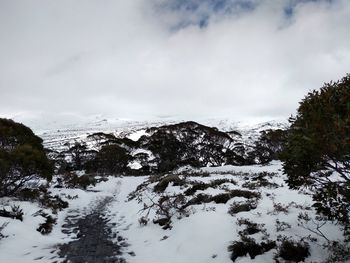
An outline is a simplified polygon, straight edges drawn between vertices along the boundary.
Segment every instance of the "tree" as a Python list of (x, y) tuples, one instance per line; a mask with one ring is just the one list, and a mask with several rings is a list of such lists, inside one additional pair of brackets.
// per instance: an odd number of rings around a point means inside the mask
[(288, 175), (288, 183), (291, 188), (298, 188), (305, 186), (311, 187), (314, 191), (315, 206), (319, 212), (324, 214), (330, 218), (337, 220), (349, 226), (350, 222), (349, 218), (350, 204), (350, 74), (339, 81), (326, 84), (319, 90), (310, 92), (307, 95), (301, 102), (295, 117), (290, 119), (291, 125), (284, 151), (282, 155), (284, 172)]
[(286, 139), (287, 138), (288, 130), (284, 130), (280, 129), (273, 130), (269, 129), (270, 130), (265, 130), (260, 132), (260, 137), (256, 142), (254, 146), (254, 150), (252, 153), (253, 158), (260, 164), (264, 164), (268, 163), (273, 160), (278, 160), (280, 157), (280, 155), (283, 150)]
[(90, 163), (90, 171), (103, 173), (104, 174), (111, 174), (122, 173), (126, 171), (127, 167), (130, 157), (127, 153), (125, 149), (117, 145), (107, 145), (102, 147), (100, 151), (96, 154), (96, 158)]
[(19, 190), (25, 186), (27, 182), (38, 176), (50, 180), (53, 172), (53, 167), (51, 163), (48, 159), (42, 145), (42, 140), (33, 133), (30, 128), (23, 125), (7, 119), (0, 119), (0, 197), (14, 194)]

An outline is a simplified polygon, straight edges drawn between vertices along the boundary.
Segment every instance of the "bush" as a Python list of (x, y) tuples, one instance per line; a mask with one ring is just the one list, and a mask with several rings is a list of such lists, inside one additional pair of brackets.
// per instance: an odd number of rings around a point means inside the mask
[(40, 214), (39, 215), (45, 218), (45, 222), (39, 225), (39, 228), (38, 226), (37, 231), (44, 235), (46, 235), (52, 232), (53, 226), (56, 222), (57, 220), (50, 215), (42, 211), (38, 211), (40, 212), (36, 215)]
[(50, 193), (46, 193), (40, 197), (39, 202), (42, 207), (51, 209), (54, 212), (52, 213), (57, 213), (57, 211), (60, 211), (68, 207), (69, 205), (69, 203), (61, 199), (58, 195), (52, 196), (51, 197)]
[(166, 188), (167, 188), (170, 183), (173, 183), (174, 186), (178, 186), (183, 185), (185, 184), (185, 180), (180, 178), (178, 175), (174, 175), (173, 174), (165, 176), (161, 179), (160, 180), (154, 187), (154, 191), (160, 193), (160, 192), (164, 192)]
[(89, 168), (88, 170), (92, 172), (96, 172), (104, 174), (113, 174), (111, 175), (125, 173), (127, 170), (127, 166), (129, 161), (131, 157), (127, 153), (126, 149), (118, 145), (104, 145), (101, 149), (96, 155), (95, 159), (89, 164)]
[(236, 241), (231, 244), (228, 248), (228, 252), (232, 252), (230, 257), (233, 262), (239, 257), (243, 257), (244, 256), (249, 255), (251, 259), (253, 259), (258, 255), (260, 255), (276, 247), (276, 243), (273, 241), (261, 242), (260, 244), (256, 243), (254, 239), (246, 237), (242, 237), (242, 241)]
[(268, 130), (262, 131), (258, 140), (255, 144), (253, 153), (252, 154), (254, 158), (258, 163), (263, 164), (269, 163), (270, 161), (279, 159), (280, 155), (284, 148), (288, 133), (288, 130), (276, 129), (278, 130)]
[(240, 226), (244, 225), (245, 227), (246, 228), (241, 231), (239, 231), (239, 235), (242, 237), (244, 237), (248, 235), (252, 235), (257, 233), (262, 232), (266, 233), (266, 229), (264, 228), (265, 224), (258, 224), (253, 222), (248, 219), (247, 219), (242, 218), (238, 220), (237, 224)]
[(251, 192), (253, 191), (235, 189), (230, 191), (229, 192), (216, 195), (213, 196), (205, 194), (199, 194), (187, 202), (186, 206), (195, 205), (206, 203), (214, 202), (218, 204), (225, 204), (231, 199), (235, 197), (243, 197), (249, 199), (255, 198), (256, 199), (260, 198), (260, 193), (256, 192)]
[(286, 239), (284, 239), (281, 244), (278, 251), (277, 256), (285, 260), (293, 262), (300, 262), (305, 260), (310, 254), (309, 249), (309, 245), (305, 242), (298, 242)]
[(4, 208), (3, 207), (0, 211), (0, 216), (2, 217), (6, 217), (23, 221), (23, 215), (24, 215), (23, 211), (19, 206), (13, 205), (12, 207), (11, 205), (11, 210), (9, 211)]
[(224, 179), (217, 179), (208, 183), (198, 182), (194, 182), (192, 186), (185, 191), (184, 194), (188, 196), (188, 195), (192, 195), (197, 191), (202, 190), (202, 191), (208, 188), (215, 188), (225, 183), (230, 183), (235, 185), (237, 184), (234, 180)]
[(53, 171), (53, 165), (48, 159), (42, 145), (42, 140), (33, 133), (28, 127), (10, 120), (4, 119), (0, 119), (0, 197), (12, 195), (21, 189), (24, 188), (27, 183), (35, 178), (40, 177), (51, 180)]
[(350, 204), (350, 74), (339, 81), (326, 84), (318, 91), (311, 91), (302, 101), (298, 109), (296, 117), (290, 119), (291, 127), (284, 150), (282, 154), (284, 172), (288, 175), (288, 183), (291, 188), (299, 188), (305, 186), (313, 187), (317, 211), (346, 225), (350, 224), (349, 216)]
[(246, 212), (251, 210), (256, 209), (257, 205), (256, 202), (250, 201), (246, 201), (248, 202), (233, 202), (230, 206), (228, 212), (228, 213), (233, 216), (238, 213), (242, 212)]
[(0, 226), (0, 240), (7, 237), (8, 236), (5, 236), (2, 232), (5, 227), (6, 229), (6, 227), (8, 224), (8, 222), (6, 222), (1, 225)]
[(96, 180), (94, 177), (87, 174), (86, 174), (79, 176), (75, 173), (74, 172), (70, 172), (63, 175), (63, 181), (66, 187), (71, 188), (77, 188), (88, 189), (86, 188), (90, 185), (94, 185), (96, 184)]

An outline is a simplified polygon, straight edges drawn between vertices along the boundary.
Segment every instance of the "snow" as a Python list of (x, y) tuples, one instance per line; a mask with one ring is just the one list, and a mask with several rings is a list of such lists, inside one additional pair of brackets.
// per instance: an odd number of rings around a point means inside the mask
[(139, 162), (135, 161), (133, 161), (129, 163), (128, 166), (128, 167), (132, 169), (137, 170), (142, 168), (142, 166)]
[[(146, 225), (140, 225), (139, 219), (142, 215), (143, 202), (153, 195), (152, 188), (156, 183), (151, 184), (141, 193), (142, 203), (135, 199), (128, 201), (130, 193), (135, 190), (137, 186), (147, 181), (150, 177), (142, 176), (108, 177), (108, 181), (99, 183), (85, 191), (78, 189), (59, 189), (51, 188), (52, 193), (64, 197), (77, 195), (79, 197), (72, 200), (65, 198), (69, 203), (69, 208), (57, 213), (57, 222), (51, 234), (43, 236), (36, 229), (44, 220), (42, 216), (33, 217), (34, 213), (41, 209), (37, 204), (10, 199), (0, 199), (1, 204), (15, 204), (20, 205), (24, 212), (24, 222), (0, 217), (0, 227), (5, 221), (9, 223), (2, 232), (9, 237), (0, 240), (0, 262), (47, 262), (60, 261), (56, 256), (55, 248), (58, 244), (68, 242), (75, 236), (66, 236), (61, 232), (65, 217), (70, 213), (81, 213), (81, 211), (90, 211), (97, 200), (107, 196), (116, 196), (115, 201), (109, 205), (106, 215), (110, 215), (110, 223), (116, 223), (115, 232), (125, 238), (130, 245), (123, 255), (127, 262), (134, 263), (146, 262), (159, 263), (195, 263), (214, 262), (227, 263), (232, 262), (227, 247), (234, 241), (239, 239), (238, 231), (244, 228), (237, 225), (237, 219), (245, 218), (259, 224), (264, 224), (270, 240), (275, 240), (278, 235), (290, 236), (296, 239), (310, 235), (317, 238), (318, 242), (310, 242), (311, 256), (307, 258), (305, 262), (320, 262), (326, 258), (328, 251), (321, 246), (323, 239), (299, 225), (298, 216), (300, 212), (308, 212), (311, 218), (315, 219), (316, 214), (313, 208), (304, 211), (300, 206), (311, 206), (313, 202), (310, 195), (289, 189), (284, 181), (285, 177), (281, 172), (281, 162), (274, 162), (266, 166), (246, 166), (204, 167), (199, 170), (209, 172), (210, 176), (203, 177), (195, 176), (183, 176), (186, 180), (208, 182), (218, 179), (233, 179), (237, 184), (224, 183), (230, 189), (242, 189), (242, 185), (247, 179), (244, 173), (273, 172), (277, 174), (268, 181), (279, 184), (278, 188), (263, 187), (256, 190), (261, 192), (261, 198), (258, 202), (257, 208), (248, 212), (242, 212), (232, 216), (228, 212), (229, 205), (236, 201), (245, 201), (243, 197), (231, 199), (227, 204), (219, 204), (211, 203), (192, 206), (188, 217), (172, 218), (172, 229), (163, 230), (160, 226), (152, 223), (153, 211), (150, 215), (150, 222)], [(251, 262), (263, 263), (272, 262), (277, 249), (274, 249), (253, 259), (248, 256), (238, 258), (236, 262), (246, 263)], [(321, 230), (329, 238), (333, 240), (341, 240), (342, 236), (340, 226), (327, 221)], [(164, 194), (183, 193), (187, 188), (169, 184)], [(290, 224), (291, 228), (277, 233), (275, 224), (277, 219)], [(223, 193), (221, 188), (209, 188), (195, 193), (214, 194)], [(277, 203), (289, 207), (287, 214), (275, 211), (273, 205)], [(262, 235), (260, 233), (252, 235), (257, 241), (261, 241)], [(314, 228), (314, 223), (310, 221), (307, 226)], [(129, 255), (126, 251), (133, 251), (135, 256)]]
[(146, 131), (146, 129), (141, 129), (143, 130), (139, 130), (133, 133), (132, 133), (126, 137), (134, 141), (137, 141), (141, 138), (139, 137), (146, 135), (147, 137), (148, 133)]

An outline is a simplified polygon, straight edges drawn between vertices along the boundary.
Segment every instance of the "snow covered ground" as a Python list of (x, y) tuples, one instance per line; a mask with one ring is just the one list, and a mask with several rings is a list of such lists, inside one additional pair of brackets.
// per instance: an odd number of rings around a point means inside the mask
[[(84, 216), (94, 209), (94, 204), (106, 197), (112, 197), (113, 201), (108, 204), (104, 215), (108, 218), (113, 232), (124, 238), (129, 245), (122, 249), (122, 257), (129, 263), (195, 263), (214, 262), (227, 263), (232, 262), (228, 248), (231, 243), (241, 239), (239, 232), (246, 228), (242, 218), (258, 224), (259, 231), (248, 236), (258, 241), (272, 240), (278, 243), (285, 237), (298, 241), (302, 239), (310, 245), (310, 255), (304, 262), (323, 262), (330, 252), (322, 246), (327, 242), (316, 230), (317, 226), (322, 225), (319, 230), (329, 239), (342, 241), (341, 227), (328, 221), (317, 221), (315, 212), (312, 207), (312, 198), (307, 193), (288, 189), (284, 181), (279, 161), (266, 166), (249, 166), (239, 167), (231, 166), (202, 168), (194, 174), (179, 171), (177, 175), (186, 184), (176, 184), (172, 181), (161, 192), (153, 191), (160, 181), (148, 176), (132, 177), (108, 177), (108, 181), (103, 181), (94, 186), (90, 186), (87, 190), (60, 188), (49, 188), (53, 195), (57, 194), (69, 203), (69, 207), (54, 215), (50, 210), (44, 210), (58, 219), (50, 235), (43, 235), (36, 231), (40, 223), (45, 221), (43, 217), (34, 215), (42, 208), (38, 204), (4, 198), (0, 199), (1, 205), (18, 205), (24, 212), (23, 221), (0, 217), (0, 226), (7, 224), (1, 232), (6, 237), (0, 240), (0, 262), (6, 263), (19, 262), (60, 262), (64, 260), (58, 257), (58, 245), (77, 239), (77, 233), (66, 234), (62, 233), (67, 215)], [(181, 216), (173, 209), (170, 228), (164, 229), (158, 224), (154, 224), (153, 220), (160, 217), (152, 207), (148, 214), (143, 209), (162, 197), (183, 194), (195, 184), (201, 182), (206, 184), (222, 178), (228, 181), (184, 196), (187, 201), (201, 194), (213, 196), (235, 190), (243, 190), (260, 193), (260, 198), (254, 198), (255, 206), (249, 211), (238, 212), (232, 215), (227, 212), (232, 205), (251, 201), (244, 197), (232, 197), (225, 203), (217, 203), (213, 202), (190, 205), (186, 207), (187, 215)], [(252, 259), (248, 256), (238, 257), (235, 262), (273, 262), (278, 249), (272, 249)], [(262, 172), (275, 173), (272, 177), (266, 173), (267, 182), (257, 180), (257, 175)], [(307, 212), (310, 220), (305, 221), (300, 217)], [(148, 224), (140, 224), (140, 218), (148, 218)]]

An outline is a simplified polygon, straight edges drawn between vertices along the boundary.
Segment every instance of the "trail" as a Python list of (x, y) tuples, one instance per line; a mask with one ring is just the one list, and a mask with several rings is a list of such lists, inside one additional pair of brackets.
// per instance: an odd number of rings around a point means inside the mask
[(61, 258), (65, 258), (63, 262), (80, 263), (126, 263), (122, 256), (122, 248), (128, 246), (124, 238), (118, 235), (116, 231), (118, 227), (115, 223), (109, 223), (110, 217), (115, 215), (108, 214), (107, 209), (108, 205), (110, 204), (118, 198), (118, 188), (116, 192), (113, 196), (102, 197), (98, 200), (94, 200), (88, 207), (81, 210), (71, 210), (65, 220), (66, 223), (63, 226), (62, 232), (68, 235), (76, 234), (77, 239), (65, 244), (60, 245), (59, 248), (58, 254)]

